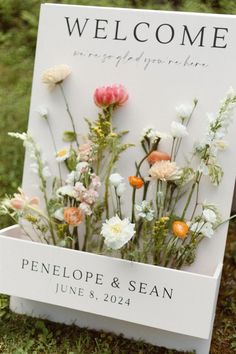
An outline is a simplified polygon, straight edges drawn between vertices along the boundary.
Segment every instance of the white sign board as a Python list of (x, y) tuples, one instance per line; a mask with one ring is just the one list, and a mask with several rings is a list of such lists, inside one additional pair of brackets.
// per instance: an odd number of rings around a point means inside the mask
[[(38, 106), (45, 105), (49, 110), (50, 123), (55, 136), (58, 149), (64, 146), (62, 139), (62, 132), (71, 128), (59, 89), (49, 93), (41, 78), (44, 71), (57, 64), (68, 64), (72, 69), (72, 73), (63, 83), (75, 121), (76, 129), (82, 136), (88, 132), (84, 117), (95, 119), (97, 115), (97, 108), (93, 101), (93, 94), (96, 88), (103, 85), (120, 84), (125, 86), (129, 94), (129, 102), (114, 116), (115, 124), (119, 130), (130, 130), (126, 141), (138, 144), (143, 127), (152, 126), (161, 131), (169, 132), (171, 122), (176, 118), (175, 107), (182, 103), (191, 103), (195, 97), (199, 102), (189, 127), (189, 137), (183, 141), (182, 150), (187, 153), (180, 158), (180, 164), (192, 149), (193, 142), (200, 139), (206, 128), (207, 112), (216, 113), (221, 101), (230, 86), (236, 87), (236, 80), (233, 74), (235, 67), (236, 55), (234, 43), (234, 35), (236, 31), (236, 20), (234, 16), (223, 16), (135, 10), (44, 4), (41, 10), (29, 122), (29, 131), (43, 148), (43, 152), (48, 160), (52, 171), (57, 171), (52, 141), (46, 122), (40, 119), (36, 110)], [(228, 137), (229, 146), (221, 161), (225, 176), (219, 188), (213, 187), (207, 180), (200, 190), (200, 200), (214, 203), (220, 207), (223, 219), (227, 219), (230, 213), (235, 176), (235, 168), (233, 164), (236, 148), (234, 133), (236, 128), (234, 123)], [(225, 242), (227, 233), (227, 225), (223, 225), (211, 240), (204, 240), (200, 246), (197, 259), (189, 270), (203, 274), (211, 274), (223, 259)], [(134, 163), (141, 154), (141, 148), (132, 148), (126, 152), (119, 165), (119, 171), (125, 178), (135, 173)], [(38, 195), (38, 190), (36, 178), (30, 171), (27, 158), (24, 172), (23, 189), (31, 195)], [(130, 204), (132, 189), (127, 190), (127, 200)]]
[[(72, 73), (63, 84), (75, 121), (76, 129), (81, 137), (88, 132), (84, 117), (96, 119), (97, 109), (93, 101), (93, 93), (97, 87), (118, 84), (124, 85), (129, 93), (129, 102), (115, 116), (115, 124), (119, 130), (130, 130), (126, 142), (137, 143), (144, 127), (152, 126), (161, 131), (169, 132), (171, 123), (176, 117), (175, 107), (183, 103), (191, 103), (196, 98), (199, 102), (189, 127), (189, 137), (183, 141), (182, 154), (179, 159), (180, 164), (192, 149), (193, 142), (201, 138), (206, 126), (207, 112), (216, 113), (225, 94), (231, 85), (236, 89), (235, 63), (236, 59), (235, 43), (236, 21), (235, 16), (210, 15), (77, 6), (44, 4), (41, 9), (29, 123), (29, 131), (41, 147), (52, 171), (57, 170), (50, 133), (45, 120), (39, 118), (36, 109), (43, 104), (48, 108), (50, 122), (58, 149), (63, 147), (62, 133), (71, 128), (59, 90), (48, 91), (41, 78), (44, 71), (57, 64), (66, 64), (72, 68)], [(211, 239), (204, 239), (199, 248), (196, 261), (184, 271), (178, 271), (119, 260), (32, 243), (2, 238), (0, 254), (4, 262), (0, 263), (1, 291), (18, 296), (67, 307), (69, 303), (71, 308), (111, 317), (182, 334), (206, 339), (210, 336), (228, 226), (223, 224)], [(224, 220), (229, 218), (235, 178), (235, 166), (234, 162), (236, 147), (235, 133), (236, 126), (234, 122), (228, 136), (229, 148), (220, 161), (225, 174), (219, 189), (205, 181), (199, 192), (199, 199), (219, 205)], [(141, 150), (136, 147), (127, 151), (125, 156), (119, 163), (119, 172), (125, 177), (134, 174), (134, 163), (141, 155)], [(27, 155), (24, 169), (23, 188), (28, 195), (38, 195), (37, 179), (29, 169), (30, 160)], [(11, 243), (17, 245), (14, 259), (6, 256)], [(12, 285), (8, 278), (17, 274)], [(130, 200), (132, 190), (127, 192), (127, 201)], [(10, 270), (4, 276), (4, 268)], [(27, 281), (30, 286), (22, 287)]]

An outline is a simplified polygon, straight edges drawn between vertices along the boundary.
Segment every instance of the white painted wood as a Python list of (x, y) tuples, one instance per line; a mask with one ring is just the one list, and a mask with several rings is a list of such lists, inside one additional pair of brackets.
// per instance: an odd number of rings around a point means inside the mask
[(220, 277), (222, 265), (220, 264), (213, 275), (203, 275), (133, 262), (77, 251), (42, 244), (10, 237), (10, 233), (8, 229), (0, 238), (0, 292), (11, 295), (92, 313), (147, 326), (206, 339), (208, 339), (211, 331), (215, 302), (215, 297)]
[[(58, 148), (62, 145), (61, 139), (62, 131), (70, 129), (58, 89), (50, 94), (41, 82), (41, 73), (50, 66), (63, 63), (72, 66), (72, 74), (65, 82), (65, 88), (73, 114), (76, 118), (76, 128), (84, 134), (86, 129), (83, 117), (96, 117), (97, 111), (92, 100), (93, 91), (98, 86), (116, 83), (124, 83), (130, 94), (129, 102), (115, 117), (118, 128), (131, 130), (128, 142), (137, 142), (142, 128), (152, 124), (161, 131), (168, 131), (171, 122), (175, 117), (175, 106), (188, 102), (197, 97), (199, 101), (195, 119), (191, 121), (189, 138), (183, 143), (183, 151), (191, 151), (193, 140), (201, 136), (206, 123), (206, 112), (216, 112), (219, 100), (223, 97), (229, 86), (236, 88), (236, 78), (232, 74), (235, 68), (236, 56), (235, 46), (236, 16), (225, 16), (117, 9), (44, 4), (41, 11), (29, 123), (29, 130), (41, 146), (52, 171), (56, 171), (49, 131), (44, 121), (40, 120), (34, 109), (43, 104), (49, 108), (50, 120)], [(14, 311), (48, 318), (56, 322), (75, 323), (81, 326), (114, 331), (136, 339), (141, 338), (151, 343), (171, 348), (187, 350), (195, 349), (198, 354), (205, 354), (209, 352), (211, 333), (223, 259), (227, 228), (226, 223), (214, 236), (211, 240), (205, 240), (200, 247), (195, 263), (185, 271), (178, 272), (145, 265), (132, 265), (128, 262), (116, 260), (102, 258), (95, 256), (77, 253), (74, 257), (75, 252), (16, 240), (5, 237), (0, 238), (0, 290), (15, 295), (33, 299), (39, 302), (12, 297), (10, 306)], [(40, 278), (41, 289), (36, 282), (38, 271), (33, 278), (31, 272), (19, 273), (19, 261), (23, 255), (23, 249), (28, 258), (29, 252), (42, 262), (45, 257), (53, 261), (68, 262), (69, 267), (73, 263), (71, 259), (93, 259), (91, 266), (112, 273), (112, 267), (107, 270), (106, 263), (120, 265), (116, 272), (125, 279), (137, 269), (141, 272), (137, 276), (152, 282), (157, 278), (164, 284), (163, 274), (177, 291), (176, 299), (167, 305), (157, 303), (157, 316), (152, 309), (149, 316), (144, 306), (149, 306), (150, 298), (146, 302), (139, 300), (136, 305), (139, 309), (145, 309), (140, 317), (137, 310), (126, 316), (109, 305), (102, 313), (92, 306), (94, 314), (73, 309), (88, 311), (88, 303), (79, 304), (71, 299), (73, 310), (62, 306), (69, 305), (62, 296), (57, 300), (49, 293), (53, 283), (48, 284), (49, 279)], [(228, 137), (229, 149), (221, 160), (225, 175), (221, 187), (217, 190), (205, 180), (199, 194), (202, 201), (206, 199), (220, 206), (224, 219), (229, 216), (235, 177), (235, 165), (232, 165), (236, 149), (235, 131), (236, 127), (235, 121)], [(84, 21), (85, 17), (90, 19), (82, 37), (73, 35), (69, 38), (65, 25), (65, 16)], [(205, 26), (204, 46), (180, 45), (183, 25), (187, 25), (194, 39), (200, 29)], [(156, 41), (155, 32), (158, 26), (167, 22), (175, 29), (175, 39), (169, 44), (162, 45)], [(27, 155), (25, 165), (23, 186), (28, 195), (38, 194), (37, 181), (30, 171), (29, 166), (30, 162)], [(130, 166), (140, 155), (140, 150), (135, 148), (129, 151), (119, 165), (119, 172), (126, 177), (131, 174)], [(220, 43), (227, 43), (226, 49), (212, 48), (213, 32), (215, 27), (229, 29)], [(106, 39), (95, 40), (93, 35), (95, 18), (105, 19), (109, 22), (103, 22), (106, 30), (99, 30), (100, 35), (107, 35)], [(138, 42), (134, 40), (132, 31), (138, 22), (150, 23), (150, 27), (144, 26), (138, 35), (146, 36), (147, 42)], [(120, 20), (120, 37), (127, 36), (127, 40), (114, 41), (114, 24)], [(189, 61), (203, 63), (207, 65), (189, 66)], [(192, 306), (186, 307), (184, 301), (190, 302), (187, 294), (191, 295)], [(15, 232), (17, 237), (17, 229), (6, 230), (5, 235)], [(108, 316), (108, 309), (115, 319), (101, 316), (101, 314)], [(175, 316), (172, 324), (170, 320), (173, 307)], [(54, 305), (46, 304), (39, 301), (47, 302), (46, 295)], [(191, 314), (196, 319), (187, 326)], [(182, 303), (179, 311), (173, 303)], [(156, 59), (161, 59), (165, 64), (157, 64)], [(185, 155), (178, 160), (180, 165)], [(186, 334), (178, 334), (169, 331), (176, 331)], [(195, 289), (199, 297), (191, 292)], [(27, 287), (21, 286), (27, 280)], [(168, 36), (168, 32), (164, 31), (164, 36)], [(104, 57), (99, 61), (99, 55)], [(168, 148), (163, 144), (162, 149)]]
[(55, 322), (69, 324), (74, 324), (78, 326), (92, 329), (105, 331), (123, 335), (127, 338), (131, 338), (137, 340), (141, 340), (154, 345), (161, 346), (172, 349), (188, 351), (195, 350), (197, 354), (208, 354), (210, 349), (211, 335), (209, 339), (202, 339), (170, 332), (134, 324), (126, 321), (123, 321), (79, 311), (29, 300), (19, 298), (11, 297), (11, 307), (12, 311), (22, 314), (27, 314), (30, 316), (47, 319)]

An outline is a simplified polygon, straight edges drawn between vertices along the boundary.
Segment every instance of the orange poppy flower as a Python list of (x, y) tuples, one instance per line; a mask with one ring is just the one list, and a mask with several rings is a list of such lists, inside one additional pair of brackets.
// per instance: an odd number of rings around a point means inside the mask
[(147, 159), (148, 163), (152, 165), (157, 162), (159, 161), (166, 160), (171, 160), (171, 156), (165, 152), (159, 151), (155, 150), (157, 151), (153, 151), (148, 155)]
[(139, 189), (144, 185), (144, 181), (139, 177), (135, 176), (129, 176), (128, 179), (131, 186), (135, 188)]
[(172, 231), (174, 235), (180, 238), (185, 238), (188, 232), (189, 228), (189, 226), (183, 221), (174, 221), (172, 225)]
[(64, 211), (64, 220), (70, 225), (74, 226), (78, 226), (83, 220), (83, 215), (82, 211), (78, 208), (74, 207), (67, 207)]

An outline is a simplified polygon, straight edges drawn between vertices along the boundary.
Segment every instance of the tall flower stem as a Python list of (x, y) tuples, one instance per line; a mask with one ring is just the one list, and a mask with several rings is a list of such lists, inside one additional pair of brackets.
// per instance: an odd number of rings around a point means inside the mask
[(70, 110), (69, 106), (64, 90), (63, 86), (60, 82), (59, 86), (64, 100), (66, 106), (66, 110), (71, 121), (72, 126), (74, 134), (75, 140), (77, 147), (79, 147), (78, 138), (77, 140), (77, 135), (74, 122), (73, 117)]
[[(133, 187), (132, 198), (132, 207), (131, 222), (135, 222), (135, 207), (136, 193), (136, 189), (137, 188)], [(136, 167), (136, 176), (137, 178), (140, 174), (140, 170), (143, 163), (147, 158), (154, 150), (153, 148), (152, 150), (150, 150), (148, 154), (144, 156)], [(147, 187), (148, 189), (148, 186)]]
[(56, 238), (54, 232), (53, 224), (51, 218), (49, 207), (49, 205), (46, 188), (47, 183), (46, 180), (43, 175), (43, 166), (42, 161), (41, 154), (36, 145), (33, 139), (32, 139), (31, 143), (33, 144), (35, 155), (38, 167), (38, 173), (41, 184), (40, 188), (43, 194), (43, 196), (46, 208), (47, 213), (48, 221), (49, 228), (52, 239), (54, 245), (56, 245)]
[[(56, 155), (57, 152), (57, 149), (55, 140), (54, 135), (52, 130), (51, 125), (48, 119), (48, 117), (46, 117), (46, 119), (48, 126), (52, 141), (53, 147)], [(58, 165), (58, 169), (60, 181), (61, 186), (62, 184), (62, 176), (60, 163), (56, 164)]]
[(202, 173), (198, 172), (197, 172), (195, 180), (192, 185), (192, 187), (188, 196), (187, 201), (183, 210), (181, 218), (184, 219), (188, 208), (190, 203), (192, 199), (193, 194), (197, 185), (199, 185), (201, 177), (202, 177)]
[(88, 216), (86, 216), (85, 221), (85, 226), (86, 230), (85, 235), (83, 247), (82, 249), (83, 251), (87, 251), (88, 239), (89, 241), (91, 230), (90, 217)]
[[(192, 117), (198, 102), (198, 101), (196, 98), (194, 101), (194, 104), (191, 112), (188, 118), (186, 123), (186, 127), (188, 126), (190, 121)], [(179, 138), (177, 141), (175, 148), (174, 156), (174, 160), (176, 159), (180, 146), (181, 146), (182, 138)], [(185, 120), (182, 120), (182, 125), (184, 121)]]

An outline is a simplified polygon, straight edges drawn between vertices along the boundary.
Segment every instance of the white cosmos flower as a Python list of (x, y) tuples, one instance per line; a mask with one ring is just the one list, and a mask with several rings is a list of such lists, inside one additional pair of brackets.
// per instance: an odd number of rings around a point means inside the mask
[(69, 158), (70, 154), (70, 149), (67, 147), (65, 147), (57, 151), (56, 156), (56, 158), (57, 162), (61, 162), (64, 161)]
[(212, 223), (210, 224), (214, 224), (215, 223), (217, 219), (217, 215), (216, 214), (213, 210), (209, 209), (204, 209), (203, 212), (203, 216), (206, 221)]
[(177, 117), (182, 120), (186, 120), (184, 119), (189, 118), (193, 110), (193, 105), (187, 104), (180, 104), (180, 105), (176, 107), (176, 109)]
[(117, 195), (120, 197), (123, 195), (126, 190), (126, 184), (124, 183), (120, 183), (117, 188), (116, 191)]
[(45, 71), (44, 72), (42, 76), (42, 82), (46, 84), (50, 90), (51, 90), (56, 87), (56, 85), (61, 83), (69, 76), (71, 72), (71, 68), (67, 65), (61, 64), (62, 65), (57, 65), (48, 69)]
[(195, 233), (197, 234), (201, 234), (206, 237), (211, 238), (213, 236), (214, 232), (213, 228), (211, 223), (209, 222), (199, 221), (201, 222), (196, 222), (190, 226), (190, 230)]
[(126, 218), (122, 220), (116, 215), (105, 222), (102, 226), (101, 234), (105, 239), (104, 241), (106, 246), (111, 249), (117, 250), (124, 246), (133, 236), (135, 233), (135, 225), (130, 222), (128, 218)]
[(117, 173), (114, 173), (110, 175), (109, 180), (110, 184), (114, 186), (114, 187), (118, 187), (119, 185), (124, 179), (121, 175)]
[(171, 131), (172, 137), (177, 138), (181, 138), (188, 135), (188, 133), (185, 125), (182, 124), (178, 122), (174, 121), (171, 124)]

